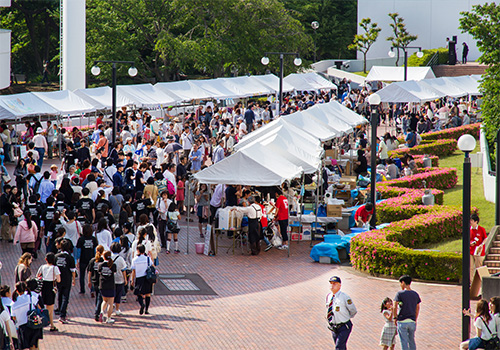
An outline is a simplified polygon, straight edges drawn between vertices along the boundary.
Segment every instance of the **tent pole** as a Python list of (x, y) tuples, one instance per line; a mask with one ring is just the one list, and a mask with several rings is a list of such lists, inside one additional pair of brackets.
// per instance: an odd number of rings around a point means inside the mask
[(316, 186), (317, 186), (316, 190), (315, 203), (315, 215), (314, 230), (316, 236), (317, 228), (317, 222), (318, 215), (317, 210), (318, 212), (319, 193), (319, 170), (318, 168), (317, 177)]
[[(187, 211), (187, 232), (186, 230), (187, 236), (187, 246), (186, 253), (184, 254), (189, 254), (189, 236), (190, 216), (190, 184), (191, 180), (189, 177), (186, 182), (187, 182), (187, 207), (186, 205)], [(181, 209), (183, 208), (178, 208)]]
[[(62, 128), (59, 128), (58, 140), (59, 146), (59, 158), (62, 159), (62, 148), (61, 144), (62, 134)], [(57, 117), (57, 121), (59, 125), (60, 116), (59, 114)]]

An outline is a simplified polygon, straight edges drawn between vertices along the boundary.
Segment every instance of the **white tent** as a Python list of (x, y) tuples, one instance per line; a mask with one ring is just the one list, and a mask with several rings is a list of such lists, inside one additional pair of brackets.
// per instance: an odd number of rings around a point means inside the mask
[(359, 85), (364, 85), (365, 83), (365, 77), (352, 73), (332, 67), (331, 67), (327, 69), (327, 75), (341, 80), (345, 78)]
[[(108, 109), (112, 109), (112, 88), (106, 86), (102, 87), (85, 89), (78, 89), (73, 92), (80, 97), (88, 102), (93, 103), (98, 103)], [(117, 91), (116, 98), (116, 107), (131, 106), (135, 104), (133, 100), (125, 95)]]
[(208, 80), (192, 80), (191, 82), (198, 87), (206, 91), (210, 94), (212, 98), (217, 99), (224, 99), (237, 98), (239, 97), (237, 93), (227, 88), (222, 82), (215, 79), (210, 79)]
[(221, 78), (215, 79), (220, 82), (231, 91), (235, 91), (239, 97), (248, 97), (266, 95), (275, 93), (270, 87), (269, 87), (260, 83), (259, 81), (252, 79), (247, 76), (238, 76), (240, 77), (225, 78)]
[(59, 114), (58, 110), (43, 101), (32, 93), (22, 93), (20, 94), (0, 96), (0, 119), (14, 119), (32, 115), (45, 115), (50, 114), (54, 115)]
[(264, 186), (274, 186), (281, 185), (285, 180), (289, 180), (301, 176), (302, 168), (296, 166), (277, 154), (269, 153), (264, 156), (260, 153), (255, 154), (251, 152), (240, 151), (205, 169), (193, 175), (200, 183), (211, 184), (226, 184)]
[(414, 102), (417, 103), (429, 101), (441, 98), (447, 95), (428, 86), (424, 86), (415, 81), (406, 81), (404, 82), (395, 82), (376, 92), (381, 97), (381, 102), (402, 103)]
[(356, 113), (352, 110), (344, 106), (336, 101), (332, 101), (329, 103), (323, 104), (319, 104), (318, 107), (325, 111), (328, 114), (335, 115), (335, 117), (342, 120), (347, 123), (352, 127), (354, 127), (368, 123), (368, 120), (362, 116)]
[[(266, 86), (270, 88), (273, 93), (278, 93), (279, 91), (279, 77), (273, 74), (267, 74), (265, 75), (255, 75), (249, 76), (250, 79), (258, 81), (261, 84)], [(283, 92), (290, 92), (294, 90), (293, 86), (289, 84), (283, 79)]]
[(447, 96), (453, 97), (455, 98), (467, 95), (468, 93), (465, 89), (460, 88), (458, 84), (453, 83), (453, 79), (437, 78), (435, 79), (427, 79), (421, 81), (418, 83), (424, 86), (430, 87), (441, 92)]
[(284, 81), (291, 85), (298, 91), (313, 91), (323, 89), (337, 89), (336, 85), (331, 82), (320, 75), (316, 73), (294, 73), (285, 77)]
[(443, 77), (444, 80), (459, 87), (461, 89), (467, 91), (468, 94), (473, 96), (482, 95), (479, 89), (479, 79), (482, 77), (478, 75), (473, 75), (469, 76), (447, 77)]
[(290, 138), (286, 135), (278, 131), (274, 133), (264, 135), (254, 141), (249, 143), (245, 146), (240, 148), (239, 151), (251, 152), (254, 154), (268, 155), (271, 151), (271, 153), (277, 154), (294, 164), (301, 167), (306, 174), (315, 173), (318, 169), (321, 162), (321, 156), (323, 152), (320, 141), (317, 139), (315, 143), (311, 143), (300, 137)]
[(311, 144), (318, 142), (318, 138), (309, 134), (298, 128), (292, 124), (286, 122), (284, 118), (279, 118), (254, 131), (249, 134), (244, 136), (234, 147), (237, 151), (238, 150), (244, 147), (257, 140), (261, 140), (277, 133), (280, 133), (281, 137), (287, 138), (293, 140), (299, 139), (303, 142)]
[[(404, 67), (378, 66), (373, 66), (370, 71), (365, 80), (366, 81), (404, 81)], [(407, 67), (407, 80), (419, 80), (435, 78), (434, 72), (432, 71), (431, 67)]]
[(289, 115), (283, 116), (286, 122), (290, 123), (308, 133), (319, 138), (322, 141), (327, 141), (332, 139), (335, 137), (341, 136), (343, 132), (332, 127), (312, 116), (305, 118), (301, 112), (297, 112)]
[(34, 95), (53, 107), (60, 113), (57, 114), (72, 115), (77, 115), (83, 113), (94, 111), (98, 109), (102, 109), (104, 107), (97, 102), (90, 103), (81, 98), (74, 93), (68, 90), (61, 90), (63, 91), (41, 92), (33, 92)]
[(322, 105), (317, 105), (301, 112), (304, 118), (314, 118), (327, 125), (331, 128), (338, 131), (340, 133), (349, 133), (353, 131), (352, 126), (344, 121), (343, 119), (338, 118), (337, 113), (328, 110), (324, 104)]
[(155, 84), (155, 87), (166, 93), (172, 93), (180, 97), (184, 101), (188, 102), (189, 101), (201, 99), (210, 99), (214, 97), (212, 93), (199, 87), (199, 86), (188, 80), (182, 80), (184, 81), (168, 82), (163, 82)]
[(152, 108), (159, 108), (166, 105), (175, 104), (183, 99), (179, 97), (172, 97), (170, 93), (169, 95), (156, 88), (151, 84), (136, 84), (134, 85), (121, 85), (117, 86), (117, 91), (129, 98), (133, 100), (135, 105), (139, 107)]

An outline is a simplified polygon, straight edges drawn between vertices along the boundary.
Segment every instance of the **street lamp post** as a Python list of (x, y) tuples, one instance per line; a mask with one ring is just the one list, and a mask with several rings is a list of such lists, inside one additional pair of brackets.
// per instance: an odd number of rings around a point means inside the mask
[[(458, 140), (458, 148), (465, 153), (463, 172), (463, 205), (462, 240), (463, 240), (462, 251), (462, 309), (468, 310), (470, 307), (470, 225), (471, 189), (471, 162), (469, 154), (475, 149), (476, 141), (474, 137), (469, 134), (464, 134)], [(469, 339), (470, 333), (470, 320), (468, 315), (462, 315), (462, 340), (466, 340)]]
[(130, 64), (131, 66), (128, 71), (128, 74), (132, 77), (136, 76), (138, 72), (134, 65), (135, 63), (132, 61), (123, 61), (101, 60), (95, 60), (92, 68), (91, 69), (91, 73), (95, 76), (100, 75), (100, 69), (97, 63), (112, 63), (112, 143), (114, 144), (116, 141), (116, 84), (117, 86), (116, 77), (116, 64)]
[(371, 160), (371, 174), (370, 187), (371, 201), (373, 205), (373, 212), (371, 220), (370, 225), (372, 229), (376, 227), (376, 157), (377, 137), (378, 115), (378, 107), (381, 103), (381, 99), (378, 94), (374, 93), (369, 96), (368, 101), (371, 107)]
[(264, 65), (269, 65), (269, 60), (268, 55), (279, 55), (280, 61), (279, 87), (279, 97), (278, 116), (281, 112), (281, 108), (283, 101), (283, 85), (284, 65), (283, 63), (284, 59), (284, 55), (291, 55), (295, 56), (294, 63), (296, 66), (300, 66), (303, 63), (298, 53), (280, 52), (265, 52), (264, 54), (265, 56), (261, 58), (261, 63)]
[(395, 53), (393, 50), (394, 48), (399, 49), (403, 49), (404, 53), (404, 81), (407, 81), (407, 74), (408, 62), (407, 64), (408, 54), (407, 49), (416, 49), (420, 50), (417, 53), (417, 57), (421, 58), (423, 55), (422, 49), (421, 47), (411, 46), (393, 46), (388, 53), (389, 57), (391, 57), (391, 58), (395, 57)]
[(500, 225), (500, 128), (497, 132), (496, 141), (497, 148), (496, 153), (496, 187), (495, 208), (495, 225)]
[(313, 39), (314, 45), (314, 61), (315, 63), (317, 59), (316, 55), (317, 53), (316, 44), (317, 37), (316, 35), (316, 31), (319, 27), (319, 22), (317, 21), (313, 21), (311, 24), (311, 26), (314, 31), (314, 41)]

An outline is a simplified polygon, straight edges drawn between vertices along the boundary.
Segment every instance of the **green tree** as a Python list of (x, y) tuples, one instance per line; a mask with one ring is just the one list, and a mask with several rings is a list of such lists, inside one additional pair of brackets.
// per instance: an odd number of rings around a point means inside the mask
[[(311, 35), (316, 43), (317, 60), (347, 58), (355, 58), (355, 51), (348, 49), (348, 45), (352, 42), (356, 33), (357, 9), (357, 0), (334, 1), (328, 0), (283, 0), (285, 6), (293, 17), (299, 20), (304, 27), (307, 34)], [(318, 21), (320, 25), (316, 32), (311, 26), (312, 21)], [(309, 59), (313, 58), (313, 50), (310, 55), (305, 57)]]
[(394, 21), (390, 25), (393, 32), (392, 36), (388, 37), (386, 40), (391, 42), (392, 47), (396, 48), (397, 58), (396, 62), (396, 66), (398, 66), (400, 55), (400, 47), (404, 49), (409, 46), (411, 42), (415, 41), (418, 37), (417, 35), (410, 35), (404, 23), (404, 19), (397, 13), (389, 13), (388, 16)]
[[(467, 32), (476, 40), (477, 46), (481, 54), (479, 61), (488, 66), (483, 75), (480, 84), (480, 88), (483, 94), (483, 102), (481, 106), (483, 126), (485, 127), (486, 135), (491, 145), (496, 137), (496, 133), (500, 126), (500, 43), (500, 5), (493, 3), (487, 3), (483, 5), (474, 5), (470, 12), (462, 12), (462, 17), (460, 20), (460, 28), (463, 32)], [(493, 150), (495, 148), (489, 147)]]
[(59, 4), (57, 1), (45, 0), (13, 0), (10, 8), (0, 8), (0, 28), (3, 28), (12, 30), (11, 46), (12, 50), (12, 68), (15, 73), (24, 73), (27, 77), (27, 79), (39, 77), (42, 73), (43, 61), (47, 60), (50, 61), (50, 70), (52, 74), (57, 74), (58, 70), (59, 56)]
[(353, 43), (347, 47), (354, 50), (359, 51), (363, 54), (363, 72), (366, 73), (366, 57), (367, 53), (373, 44), (377, 39), (381, 30), (376, 23), (372, 23), (370, 18), (363, 18), (359, 24), (362, 29), (364, 30), (364, 34), (356, 34)]

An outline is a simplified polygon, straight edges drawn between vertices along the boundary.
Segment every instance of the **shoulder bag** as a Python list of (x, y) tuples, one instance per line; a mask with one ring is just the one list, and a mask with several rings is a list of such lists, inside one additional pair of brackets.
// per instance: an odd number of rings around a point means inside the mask
[(157, 276), (158, 274), (153, 264), (151, 264), (150, 259), (151, 258), (147, 257), (148, 262), (148, 266), (146, 270), (146, 279), (148, 283), (155, 284), (157, 281)]
[(48, 310), (46, 309), (41, 309), (35, 306), (34, 310), (32, 307), (32, 298), (30, 294), (30, 305), (29, 310), (27, 314), (27, 327), (33, 329), (39, 329), (49, 325), (50, 323)]
[(485, 350), (500, 350), (500, 340), (498, 337), (496, 333), (492, 333), (487, 324), (481, 316), (481, 319), (488, 330), (491, 336), (492, 336), (491, 339), (487, 340), (483, 340), (483, 342)]

